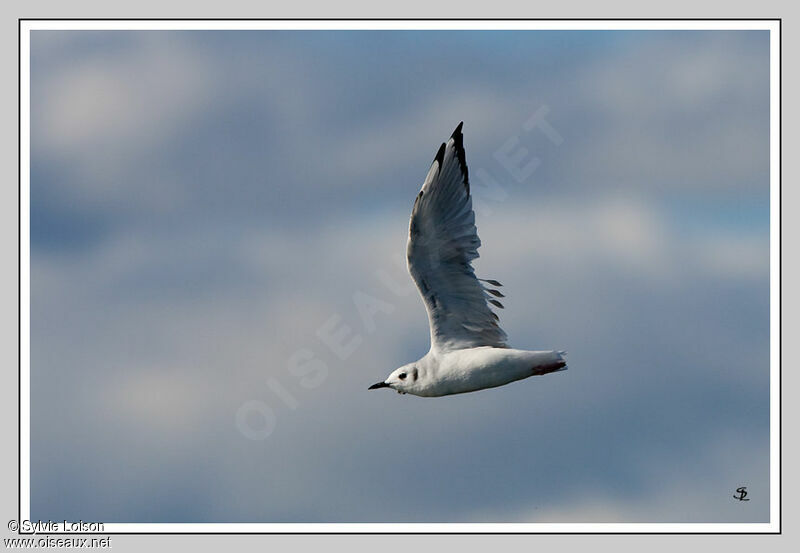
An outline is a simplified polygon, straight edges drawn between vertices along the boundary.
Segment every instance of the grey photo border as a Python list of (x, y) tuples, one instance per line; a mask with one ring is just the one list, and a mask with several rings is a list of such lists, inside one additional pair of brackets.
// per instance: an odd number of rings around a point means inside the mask
[[(17, 123), (18, 170), (17, 191), (17, 247), (17, 310), (18, 392), (17, 396), (18, 436), (17, 462), (18, 492), (17, 513), (20, 521), (22, 517), (21, 447), (22, 443), (21, 419), (22, 398), (21, 325), (22, 243), (21, 223), (22, 155), (21, 141), (22, 117), (21, 107), (22, 83), (21, 39), (23, 22), (34, 21), (197, 21), (205, 22), (222, 21), (435, 21), (566, 21), (574, 22), (597, 21), (758, 21), (777, 22), (780, 38), (778, 56), (778, 135), (780, 142), (777, 147), (779, 164), (778, 173), (778, 210), (782, 213), (782, 179), (783, 171), (782, 148), (782, 87), (783, 83), (782, 60), (783, 49), (782, 30), (782, 18), (511, 18), (235, 18), (17, 18), (17, 74), (18, 78), (17, 97), (18, 118)], [(782, 434), (783, 413), (781, 408), (778, 424), (781, 430), (778, 435), (778, 470), (779, 510), (776, 531), (711, 531), (689, 532), (684, 531), (668, 532), (600, 532), (556, 531), (534, 532), (523, 531), (505, 532), (501, 531), (435, 532), (406, 531), (398, 532), (351, 532), (347, 531), (327, 532), (247, 531), (185, 531), (103, 532), (104, 535), (317, 535), (559, 535), (741, 535), (783, 535), (782, 455), (783, 451)], [(782, 227), (778, 234), (778, 335), (778, 392), (782, 396), (782, 263)], [(98, 535), (93, 532), (76, 532), (71, 535)], [(38, 532), (39, 535), (59, 534), (59, 532)]]

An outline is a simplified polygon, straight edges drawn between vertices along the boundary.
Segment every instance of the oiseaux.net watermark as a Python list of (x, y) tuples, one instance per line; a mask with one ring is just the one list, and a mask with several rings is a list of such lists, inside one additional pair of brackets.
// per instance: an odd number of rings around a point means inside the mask
[[(376, 315), (393, 313), (396, 307), (390, 298), (380, 298), (359, 290), (352, 294), (352, 303), (358, 314), (363, 332), (357, 332), (343, 320), (341, 315), (335, 313), (316, 329), (315, 336), (326, 349), (326, 355), (320, 355), (311, 346), (297, 349), (286, 361), (286, 372), (301, 389), (310, 390), (317, 388), (325, 382), (329, 372), (328, 353), (343, 362), (349, 359), (364, 342), (364, 333), (373, 334), (377, 328)], [(523, 144), (526, 135), (536, 132), (541, 133), (555, 148), (563, 144), (564, 138), (547, 119), (550, 109), (543, 104), (522, 125), (522, 130), (505, 140), (492, 155), (503, 172), (499, 176), (482, 167), (470, 172), (470, 189), (475, 210), (483, 217), (491, 217), (494, 212), (491, 206), (509, 200), (509, 190), (499, 183), (510, 178), (519, 185), (529, 180), (541, 165), (542, 159), (529, 151)], [(275, 410), (265, 399), (249, 399), (241, 404), (235, 415), (235, 425), (240, 434), (249, 440), (265, 440), (275, 431), (278, 421)], [(293, 392), (274, 375), (266, 378), (266, 385), (278, 401), (289, 410), (296, 410), (301, 405), (297, 393)], [(414, 288), (395, 281), (388, 270), (378, 269), (373, 274), (394, 299), (408, 296)], [(405, 271), (405, 259), (398, 254), (392, 261)]]

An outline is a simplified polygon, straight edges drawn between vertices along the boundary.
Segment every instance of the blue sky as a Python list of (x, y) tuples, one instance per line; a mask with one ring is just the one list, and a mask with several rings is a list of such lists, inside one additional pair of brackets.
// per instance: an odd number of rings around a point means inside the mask
[[(32, 518), (115, 522), (620, 521), (656, 522), (767, 521), (769, 514), (769, 131), (768, 34), (754, 32), (34, 32), (31, 43), (31, 420)], [(508, 300), (500, 320), (515, 348), (569, 350), (569, 371), (488, 391), (433, 400), (366, 391), (366, 386), (428, 351), (425, 311), (401, 263), (410, 207), (438, 146), (462, 119), (482, 245), (477, 275), (501, 280)], [(249, 440), (236, 416), (249, 401), (270, 410), (268, 438)], [(326, 323), (355, 343), (346, 356), (323, 337)], [(297, 359), (315, 362), (325, 377), (309, 383), (297, 375)], [(524, 125), (538, 111), (563, 140)], [(366, 298), (379, 299), (384, 310), (368, 318), (357, 307)], [(730, 495), (748, 485), (751, 502), (735, 502)], [(265, 422), (249, 413), (246, 428), (263, 429)]]

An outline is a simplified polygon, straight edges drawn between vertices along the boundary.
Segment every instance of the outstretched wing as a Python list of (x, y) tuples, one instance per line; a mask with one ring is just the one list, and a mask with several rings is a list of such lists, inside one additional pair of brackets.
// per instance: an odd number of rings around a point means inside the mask
[[(447, 143), (441, 145), (413, 207), (410, 223), (407, 257), (409, 271), (421, 294), (428, 313), (432, 348), (442, 350), (452, 350), (482, 346), (505, 347), (506, 333), (498, 326), (498, 317), (489, 307), (488, 302), (502, 309), (502, 304), (490, 296), (502, 297), (501, 292), (484, 287), (474, 273), (471, 261), (479, 256), (477, 250), (481, 243), (477, 233), (463, 145), (462, 122), (458, 126)], [(482, 281), (498, 286), (497, 281)]]

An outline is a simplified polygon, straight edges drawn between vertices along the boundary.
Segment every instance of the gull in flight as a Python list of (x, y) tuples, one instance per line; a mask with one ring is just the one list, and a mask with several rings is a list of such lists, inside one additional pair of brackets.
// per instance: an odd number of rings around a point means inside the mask
[(372, 385), (368, 389), (391, 388), (399, 393), (430, 397), (462, 393), (500, 386), (535, 375), (542, 375), (567, 369), (563, 351), (529, 351), (512, 349), (506, 344), (507, 336), (499, 326), (497, 316), (490, 307), (504, 308), (498, 299), (505, 296), (493, 287), (501, 287), (498, 281), (478, 279), (470, 262), (479, 256), (477, 250), (481, 244), (476, 229), (463, 142), (462, 122), (457, 127), (448, 141), (440, 146), (412, 209), (407, 247), (407, 267), (425, 303), (429, 321), (431, 346), (429, 352), (419, 360), (396, 369), (385, 380)]

